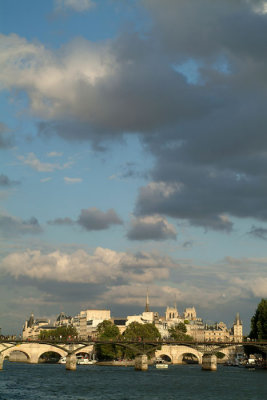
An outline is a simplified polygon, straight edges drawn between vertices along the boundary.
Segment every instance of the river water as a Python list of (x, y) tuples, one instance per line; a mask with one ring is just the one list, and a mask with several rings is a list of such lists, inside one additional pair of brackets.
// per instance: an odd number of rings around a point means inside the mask
[(4, 361), (4, 370), (0, 372), (0, 400), (55, 400), (97, 400), (175, 400), (267, 400), (267, 370), (250, 370), (238, 368), (219, 366), (217, 372), (202, 371), (200, 365), (184, 365), (170, 366), (165, 370), (160, 370), (150, 366), (148, 371), (144, 372), (135, 371), (133, 367), (94, 366), (77, 366), (77, 371), (66, 371), (65, 365), (49, 364), (39, 364), (35, 365), (20, 363), (13, 363)]

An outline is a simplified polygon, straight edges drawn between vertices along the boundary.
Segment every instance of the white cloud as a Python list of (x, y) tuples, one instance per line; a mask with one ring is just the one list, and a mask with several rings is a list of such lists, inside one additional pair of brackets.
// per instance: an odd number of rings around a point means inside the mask
[(63, 154), (64, 153), (60, 152), (53, 151), (48, 153), (47, 152), (47, 157), (61, 157)]
[(267, 298), (267, 277), (265, 278), (261, 278), (259, 277), (249, 282), (245, 282), (248, 284), (252, 291), (255, 296), (261, 298)]
[(163, 280), (168, 279), (169, 271), (174, 265), (171, 259), (167, 257), (161, 257), (157, 254), (142, 253), (134, 254), (115, 251), (98, 247), (92, 255), (82, 250), (78, 250), (71, 254), (56, 251), (48, 254), (43, 254), (37, 250), (30, 250), (20, 253), (13, 253), (4, 258), (2, 262), (2, 268), (13, 277), (25, 276), (33, 279), (44, 280), (53, 280), (61, 282), (67, 282), (88, 283), (113, 285), (118, 281), (145, 283), (150, 282), (156, 279)]
[(53, 178), (49, 177), (45, 177), (47, 178), (40, 179), (40, 182), (44, 183), (49, 181)]
[(82, 182), (82, 178), (76, 178), (64, 177), (64, 180), (66, 184), (73, 184)]
[[(114, 304), (132, 306), (133, 304), (137, 306), (144, 306), (145, 302), (145, 297), (146, 289), (143, 284), (137, 283), (138, 284), (133, 284), (116, 286), (112, 287), (105, 292), (101, 300), (102, 303), (108, 303), (112, 302)], [(150, 303), (153, 307), (160, 307), (164, 306), (168, 304), (175, 299), (179, 300), (182, 299), (181, 293), (179, 289), (171, 287), (167, 285), (151, 284), (149, 287), (149, 295)]]
[(95, 6), (95, 3), (91, 0), (55, 0), (55, 6), (56, 10), (61, 10), (63, 11), (67, 9), (71, 9), (74, 11), (78, 12), (82, 12), (86, 11)]
[[(262, 14), (266, 14), (267, 12), (267, 2), (265, 1), (260, 1), (255, 4), (252, 3), (253, 9), (255, 13)], [(251, 0), (249, 0), (250, 3)]]
[(62, 170), (70, 167), (73, 163), (74, 162), (70, 161), (62, 165), (61, 165), (57, 163), (46, 163), (42, 162), (37, 158), (35, 154), (31, 152), (32, 153), (28, 153), (26, 157), (24, 156), (18, 156), (18, 159), (24, 164), (29, 166), (33, 169), (39, 172), (52, 172), (55, 170)]
[(88, 114), (90, 109), (89, 104), (85, 107), (83, 95), (85, 89), (87, 93), (89, 102), (93, 101), (94, 91), (93, 86), (99, 78), (112, 74), (116, 64), (115, 59), (111, 54), (108, 44), (96, 44), (80, 38), (74, 40), (56, 53), (37, 43), (33, 44), (14, 34), (8, 36), (0, 35), (0, 80), (2, 89), (14, 89), (26, 91), (29, 97), (31, 112), (45, 119), (64, 118), (74, 116), (78, 118), (87, 114), (87, 120), (94, 117), (95, 108)]
[[(242, 259), (229, 263), (227, 259), (222, 262), (204, 266), (196, 265), (189, 260), (173, 260), (169, 257), (163, 256), (158, 253), (139, 253), (135, 254), (115, 251), (99, 247), (92, 252), (79, 249), (69, 253), (59, 250), (46, 253), (39, 250), (27, 250), (23, 252), (14, 252), (5, 257), (0, 264), (0, 271), (16, 279), (23, 277), (26, 282), (30, 278), (30, 284), (53, 296), (59, 299), (65, 291), (63, 286), (73, 284), (79, 291), (79, 285), (92, 285), (97, 290), (89, 296), (91, 304), (96, 307), (111, 306), (143, 306), (146, 288), (149, 287), (150, 304), (154, 307), (163, 307), (177, 300), (179, 311), (183, 311), (179, 305), (194, 305), (210, 312), (217, 306), (232, 309), (232, 304), (239, 304), (243, 301), (252, 303), (267, 295), (266, 259)], [(50, 288), (46, 281), (53, 281), (53, 286)], [(56, 287), (62, 288), (60, 294)], [(246, 267), (250, 264), (250, 268)]]
[(182, 189), (183, 185), (178, 183), (174, 183), (156, 182), (151, 182), (145, 187), (141, 189), (146, 190), (155, 195), (160, 196), (167, 198), (174, 194)]

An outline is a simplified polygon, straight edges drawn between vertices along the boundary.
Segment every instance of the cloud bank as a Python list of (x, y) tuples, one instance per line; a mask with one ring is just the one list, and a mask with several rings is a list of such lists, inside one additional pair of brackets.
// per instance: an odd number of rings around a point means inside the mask
[(209, 310), (218, 307), (232, 307), (233, 303), (254, 301), (259, 298), (267, 296), (267, 258), (236, 258), (228, 257), (220, 262), (214, 264), (201, 266), (194, 264), (189, 260), (174, 260), (166, 256), (161, 256), (157, 253), (140, 252), (135, 254), (128, 252), (119, 252), (99, 247), (91, 253), (81, 250), (77, 250), (71, 253), (56, 251), (45, 253), (38, 250), (29, 250), (22, 252), (14, 252), (5, 257), (0, 264), (0, 271), (24, 285), (28, 285), (37, 288), (46, 294), (48, 303), (73, 298), (78, 303), (90, 298), (97, 307), (129, 306), (135, 307), (144, 305), (144, 298), (148, 285), (153, 307), (163, 307), (174, 302), (177, 298), (178, 304), (186, 305), (197, 304), (199, 308)]
[(55, 9), (57, 12), (62, 11), (69, 10), (67, 9), (77, 12), (83, 12), (88, 10), (95, 6), (95, 2), (91, 0), (54, 0), (55, 4)]
[(1, 233), (3, 237), (8, 237), (10, 238), (14, 236), (18, 236), (26, 234), (37, 234), (42, 232), (42, 229), (38, 221), (35, 217), (32, 217), (28, 220), (23, 220), (19, 218), (13, 216), (7, 215), (2, 215), (4, 214), (0, 215), (0, 233)]
[[(40, 119), (39, 128), (40, 135), (59, 135), (67, 140), (90, 140), (96, 147), (108, 140), (115, 140), (125, 134), (137, 134), (154, 157), (156, 166), (149, 172), (153, 181), (141, 190), (136, 201), (136, 216), (143, 217), (156, 214), (181, 219), (187, 219), (192, 225), (227, 232), (233, 229), (232, 217), (249, 218), (266, 221), (267, 141), (265, 131), (267, 118), (264, 107), (266, 100), (266, 53), (262, 39), (267, 33), (267, 16), (264, 2), (243, 0), (235, 1), (191, 0), (172, 1), (146, 0), (141, 2), (151, 18), (150, 27), (145, 36), (131, 31), (114, 39), (96, 43), (78, 37), (55, 51), (36, 43), (32, 43), (16, 35), (1, 35), (0, 79), (3, 89), (22, 91), (28, 95), (30, 111)], [(170, 196), (162, 196), (162, 191), (151, 191), (151, 184), (174, 190)], [(37, 169), (49, 169), (28, 156), (22, 160)], [(184, 67), (189, 62), (194, 66), (197, 78), (193, 80), (189, 70)]]

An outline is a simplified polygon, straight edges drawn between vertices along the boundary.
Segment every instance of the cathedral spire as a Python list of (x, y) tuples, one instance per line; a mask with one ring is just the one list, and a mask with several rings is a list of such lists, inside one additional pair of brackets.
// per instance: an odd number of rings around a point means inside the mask
[(175, 295), (174, 307), (177, 311), (177, 304), (176, 297), (176, 293)]
[(239, 313), (237, 312), (235, 320), (235, 324), (238, 325), (242, 325), (242, 321), (241, 321)]
[(149, 302), (148, 289), (147, 289), (146, 304), (145, 308), (145, 312), (149, 312), (150, 311), (149, 308)]

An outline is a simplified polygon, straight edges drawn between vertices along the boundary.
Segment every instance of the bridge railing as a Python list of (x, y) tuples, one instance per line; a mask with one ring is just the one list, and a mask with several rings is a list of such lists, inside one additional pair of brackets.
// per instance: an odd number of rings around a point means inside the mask
[(247, 345), (252, 344), (267, 345), (267, 341), (259, 340), (254, 340), (238, 342), (232, 341), (184, 341), (180, 341), (168, 339), (169, 340), (150, 340), (139, 338), (132, 340), (117, 339), (103, 340), (93, 339), (87, 340), (75, 338), (76, 339), (63, 339), (53, 338), (44, 340), (36, 339), (22, 339), (14, 338), (16, 339), (7, 338), (0, 338), (0, 343), (15, 343), (19, 344), (26, 343), (52, 344), (54, 343), (61, 344), (120, 344), (124, 343), (137, 345), (140, 344), (166, 345), (184, 345), (188, 346), (193, 345), (226, 345), (230, 346), (237, 345)]

